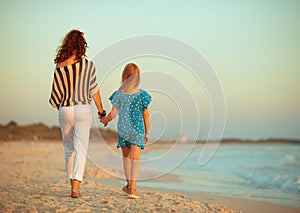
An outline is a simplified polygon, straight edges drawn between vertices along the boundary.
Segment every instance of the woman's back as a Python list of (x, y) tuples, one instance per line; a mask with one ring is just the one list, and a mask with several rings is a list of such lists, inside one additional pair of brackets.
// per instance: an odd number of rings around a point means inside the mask
[(79, 61), (76, 59), (76, 55), (73, 55), (71, 56), (67, 59), (63, 61), (59, 62), (56, 64), (56, 68), (62, 67), (77, 63)]
[(53, 107), (73, 106), (77, 105), (88, 104), (92, 101), (92, 97), (99, 89), (96, 80), (96, 73), (94, 65), (92, 62), (86, 59), (83, 59), (76, 63), (70, 63), (76, 60), (67, 60), (57, 64), (56, 69), (54, 73), (54, 77), (53, 88), (51, 95), (50, 102)]

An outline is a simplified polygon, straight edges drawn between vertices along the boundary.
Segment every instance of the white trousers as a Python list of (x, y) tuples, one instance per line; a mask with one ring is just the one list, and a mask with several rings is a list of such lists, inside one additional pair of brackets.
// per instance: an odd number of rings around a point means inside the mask
[(59, 122), (61, 130), (65, 156), (65, 161), (67, 177), (70, 179), (76, 179), (82, 182), (86, 161), (86, 157), (89, 141), (89, 137), (92, 120), (92, 115), (90, 105), (78, 105), (70, 107), (61, 107), (59, 110)]

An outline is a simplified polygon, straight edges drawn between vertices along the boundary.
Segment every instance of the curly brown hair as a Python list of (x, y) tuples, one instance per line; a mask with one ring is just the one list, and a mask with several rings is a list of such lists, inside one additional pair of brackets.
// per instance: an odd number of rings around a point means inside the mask
[(76, 54), (76, 56), (75, 60), (79, 61), (83, 58), (86, 57), (85, 52), (86, 52), (87, 44), (84, 37), (84, 33), (79, 31), (80, 30), (71, 30), (70, 32), (66, 34), (65, 38), (63, 40), (62, 45), (58, 47), (56, 56), (54, 60), (54, 64), (64, 61), (74, 54)]

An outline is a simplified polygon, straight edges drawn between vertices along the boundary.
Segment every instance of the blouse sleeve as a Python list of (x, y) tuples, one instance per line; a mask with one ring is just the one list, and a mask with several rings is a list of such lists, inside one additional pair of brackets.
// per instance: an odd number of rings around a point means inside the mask
[(152, 98), (150, 94), (145, 91), (142, 91), (141, 93), (142, 105), (142, 109), (143, 111), (147, 109), (148, 107), (148, 106), (152, 100)]
[(61, 90), (59, 82), (61, 81), (59, 76), (57, 72), (55, 72), (54, 75), (51, 94), (49, 101), (49, 102), (53, 107), (58, 109), (60, 105), (62, 97), (62, 88)]
[(96, 69), (92, 63), (92, 65), (93, 67), (90, 78), (90, 94), (92, 98), (98, 91), (100, 89), (97, 82), (96, 75)]
[(119, 109), (120, 105), (120, 101), (118, 97), (117, 96), (117, 91), (115, 91), (109, 98), (109, 99), (111, 102), (114, 108), (115, 107), (117, 109)]

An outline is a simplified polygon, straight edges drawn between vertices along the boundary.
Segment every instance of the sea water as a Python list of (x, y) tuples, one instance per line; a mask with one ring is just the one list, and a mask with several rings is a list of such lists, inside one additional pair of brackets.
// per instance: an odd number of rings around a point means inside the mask
[[(221, 145), (210, 160), (203, 166), (198, 165), (198, 160), (203, 146), (195, 146), (182, 162), (166, 173), (178, 176), (180, 182), (141, 181), (140, 185), (154, 187), (183, 191), (206, 192), (213, 193), (218, 195), (240, 197), (300, 208), (300, 145)], [(154, 164), (141, 163), (141, 171), (158, 171), (162, 172), (164, 162)], [(158, 158), (165, 154), (161, 149), (155, 151), (147, 152), (141, 154), (141, 159), (149, 159)], [(177, 149), (168, 152), (170, 158), (177, 159), (182, 157), (182, 152), (187, 152), (177, 148)]]

